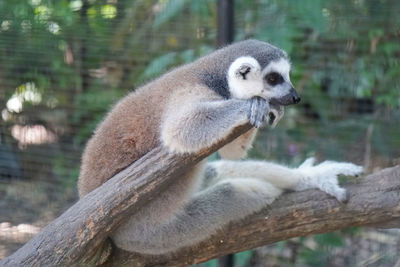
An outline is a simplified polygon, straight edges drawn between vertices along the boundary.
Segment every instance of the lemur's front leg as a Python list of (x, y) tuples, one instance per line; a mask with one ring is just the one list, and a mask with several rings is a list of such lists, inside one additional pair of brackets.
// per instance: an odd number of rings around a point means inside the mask
[(267, 101), (259, 97), (256, 97), (248, 100), (233, 99), (216, 101), (189, 102), (178, 111), (174, 110), (166, 115), (161, 130), (161, 139), (164, 145), (170, 148), (172, 151), (181, 153), (190, 152), (196, 152), (203, 148), (208, 147), (227, 137), (231, 133), (233, 129), (248, 122), (258, 128), (262, 123), (268, 119), (268, 114), (270, 109)]

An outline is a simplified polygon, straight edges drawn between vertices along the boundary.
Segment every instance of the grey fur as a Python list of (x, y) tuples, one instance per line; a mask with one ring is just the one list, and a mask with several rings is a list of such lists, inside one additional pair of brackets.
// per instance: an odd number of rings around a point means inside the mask
[[(297, 169), (291, 169), (276, 164), (260, 161), (233, 161), (221, 160), (205, 164), (205, 169), (212, 173), (208, 178), (207, 187), (193, 192), (179, 209), (166, 218), (156, 213), (151, 213), (159, 208), (167, 208), (160, 200), (171, 194), (179, 194), (179, 179), (173, 187), (166, 190), (164, 194), (132, 217), (114, 233), (113, 238), (119, 248), (146, 254), (163, 254), (173, 252), (180, 248), (198, 243), (216, 232), (229, 222), (243, 218), (261, 209), (274, 201), (285, 189), (296, 190), (305, 190), (311, 188), (318, 188), (334, 196), (340, 200), (345, 200), (346, 191), (337, 185), (337, 174), (354, 175), (360, 173), (362, 168), (350, 163), (325, 162), (315, 166), (310, 165), (308, 160)], [(200, 172), (199, 180), (205, 180), (205, 172)]]
[(204, 176), (201, 187), (203, 189), (211, 185), (211, 181), (215, 178), (217, 177), (217, 173), (216, 169), (209, 165), (206, 165), (205, 169), (204, 170)]
[[(140, 88), (120, 101), (99, 126), (85, 149), (79, 182), (79, 192), (81, 197), (103, 183), (119, 170), (124, 168), (158, 145), (162, 144), (173, 152), (180, 153), (196, 152), (218, 142), (229, 135), (235, 127), (249, 122), (258, 127), (266, 118), (269, 111), (275, 115), (274, 125), (283, 116), (283, 109), (273, 105), (271, 110), (267, 101), (252, 93), (245, 97), (234, 97), (232, 87), (228, 88), (227, 75), (231, 66), (236, 67), (233, 62), (240, 57), (247, 56), (267, 71), (271, 63), (283, 59), (287, 64), (287, 55), (282, 50), (264, 42), (249, 39), (221, 49), (190, 64), (179, 67)], [(117, 247), (130, 251), (151, 254), (160, 254), (173, 252), (184, 246), (189, 246), (207, 238), (229, 222), (240, 219), (263, 208), (281, 194), (284, 189), (296, 189), (319, 188), (339, 199), (343, 199), (344, 190), (338, 186), (336, 175), (345, 169), (347, 174), (357, 173), (358, 169), (351, 165), (329, 164), (313, 167), (308, 163), (301, 168), (295, 170), (265, 162), (241, 161), (228, 161), (222, 160), (211, 163), (201, 162), (179, 176), (166, 188), (138, 211), (130, 216), (111, 236)], [(220, 154), (240, 158), (250, 149), (256, 131), (252, 129), (221, 149)], [(264, 82), (251, 72), (246, 75), (246, 83), (255, 84)], [(245, 90), (252, 86), (242, 87), (240, 82), (237, 90)], [(323, 181), (327, 176), (328, 182)]]
[[(226, 180), (214, 183), (218, 175), (215, 168), (205, 173), (201, 163), (184, 174), (173, 184), (144, 208), (125, 222), (112, 236), (117, 246), (127, 250), (151, 254), (158, 254), (173, 251), (180, 247), (192, 244), (207, 237), (225, 224), (262, 208), (280, 194), (281, 190), (268, 183), (263, 183), (261, 187), (255, 179), (243, 177), (234, 181)], [(227, 83), (227, 72), (233, 61), (242, 56), (251, 56), (258, 60), (261, 66), (266, 66), (271, 61), (287, 57), (283, 51), (267, 43), (254, 40), (248, 40), (226, 47), (198, 60), (191, 64), (168, 73), (165, 77), (155, 81), (155, 86), (162, 86), (162, 81), (176, 81), (176, 75), (180, 74), (187, 79), (178, 80), (183, 89), (177, 89), (165, 99), (170, 103), (163, 113), (160, 139), (164, 145), (176, 152), (194, 152), (211, 145), (226, 137), (234, 128), (249, 121), (257, 127), (264, 121), (269, 110), (269, 104), (263, 99), (232, 99)], [(245, 153), (252, 146), (244, 140), (237, 144)], [(254, 134), (249, 134), (246, 139), (253, 141)], [(200, 189), (203, 184), (209, 185), (204, 190)], [(206, 175), (210, 182), (204, 181)], [(193, 80), (193, 73), (198, 79)]]
[[(220, 95), (225, 98), (229, 98), (230, 96), (227, 79), (226, 77), (229, 66), (237, 58), (245, 56), (251, 56), (257, 60), (262, 68), (265, 68), (270, 62), (278, 60), (282, 58), (289, 60), (287, 54), (282, 50), (270, 44), (256, 40), (246, 40), (233, 44), (235, 45), (228, 46), (213, 53), (211, 55), (217, 64), (208, 66), (207, 70), (199, 74), (200, 81)], [(207, 56), (203, 59), (206, 60)], [(202, 59), (199, 60), (201, 63)]]
[[(206, 101), (193, 104), (184, 108), (178, 113), (173, 114), (167, 118), (162, 129), (162, 136), (164, 143), (170, 147), (172, 151), (183, 152), (195, 152), (205, 147), (208, 147), (227, 136), (234, 127), (246, 123), (248, 118), (252, 112), (261, 112), (266, 111), (258, 109), (253, 111), (250, 109), (251, 104), (251, 100), (228, 99), (221, 101)], [(204, 131), (198, 129), (208, 129)]]
[[(242, 218), (271, 203), (281, 191), (277, 189), (272, 193), (264, 189), (248, 194), (240, 188), (244, 179), (239, 184), (234, 181), (224, 181), (194, 194), (188, 201), (183, 208), (171, 217), (168, 221), (149, 230), (144, 230), (142, 221), (132, 220), (129, 224), (126, 230), (122, 227), (121, 236), (115, 235), (114, 240), (118, 240), (118, 246), (124, 249), (130, 250), (134, 247), (134, 251), (146, 254), (162, 254), (172, 252), (178, 248), (197, 243), (207, 237), (214, 233), (223, 225), (231, 221), (235, 218)], [(137, 231), (132, 232), (132, 228), (142, 229), (139, 235)], [(145, 236), (141, 236), (144, 231), (148, 231)], [(244, 182), (248, 183), (252, 180), (249, 178)]]
[(208, 87), (214, 91), (225, 99), (229, 99), (231, 96), (228, 86), (228, 81), (227, 83), (226, 77), (222, 77), (221, 75), (213, 73), (209, 73), (205, 72), (200, 74), (200, 78), (203, 83)]
[(283, 105), (298, 104), (296, 103), (300, 102), (300, 98), (297, 93), (294, 89), (289, 83), (289, 85), (285, 84), (288, 88), (290, 85), (290, 89), (286, 89), (290, 92), (289, 93), (279, 98), (271, 98), (270, 101), (271, 104)]

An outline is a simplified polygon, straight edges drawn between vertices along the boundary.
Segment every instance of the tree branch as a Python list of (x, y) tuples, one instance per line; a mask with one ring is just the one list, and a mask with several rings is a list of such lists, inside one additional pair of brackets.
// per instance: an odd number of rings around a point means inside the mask
[(297, 236), (326, 232), (354, 225), (380, 225), (387, 224), (400, 226), (400, 166), (382, 171), (363, 179), (360, 183), (348, 186), (351, 196), (349, 203), (342, 204), (326, 194), (316, 190), (286, 194), (273, 203), (270, 207), (239, 222), (233, 222), (208, 240), (202, 242), (197, 246), (183, 249), (172, 255), (152, 257), (130, 253), (111, 247), (106, 238), (124, 219), (144, 205), (167, 186), (180, 173), (249, 129), (249, 124), (236, 129), (229, 137), (213, 147), (203, 150), (196, 154), (172, 155), (163, 147), (156, 148), (86, 196), (46, 227), (36, 236), (12, 255), (0, 262), (0, 266), (36, 266), (95, 265), (108, 259), (107, 266), (172, 266), (183, 266), (204, 261), (219, 256), (275, 242)]
[(171, 255), (148, 256), (130, 253), (116, 248), (105, 266), (185, 266), (206, 261), (220, 256), (245, 250), (295, 237), (328, 232), (352, 226), (400, 227), (400, 166), (383, 170), (375, 174), (367, 176), (357, 183), (346, 186), (350, 194), (350, 201), (345, 205), (323, 192), (316, 190), (310, 190), (285, 194), (275, 201), (270, 207), (248, 217), (241, 221), (233, 222), (225, 227), (219, 232), (207, 240), (195, 246), (183, 249)]
[(0, 266), (37, 266), (94, 265), (106, 258), (111, 248), (104, 243), (110, 233), (120, 225), (122, 220), (142, 207), (177, 177), (186, 169), (192, 166), (251, 128), (249, 124), (238, 127), (224, 140), (209, 148), (201, 150), (199, 153), (178, 155), (170, 153), (167, 149), (161, 146), (154, 149), (87, 195), (47, 226), (32, 239), (12, 255), (0, 262)]

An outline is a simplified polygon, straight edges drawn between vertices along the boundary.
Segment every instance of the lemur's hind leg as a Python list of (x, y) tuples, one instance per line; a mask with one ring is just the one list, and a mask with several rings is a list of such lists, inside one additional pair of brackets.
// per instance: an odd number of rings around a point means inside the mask
[(203, 188), (207, 187), (226, 179), (234, 179), (244, 177), (249, 177), (268, 182), (281, 189), (294, 189), (301, 179), (301, 175), (297, 170), (280, 165), (264, 161), (248, 160), (243, 161), (219, 160), (218, 161), (208, 162), (205, 167), (203, 184)]
[(123, 226), (119, 229), (120, 235), (114, 236), (114, 241), (118, 241), (118, 247), (128, 250), (146, 254), (162, 254), (175, 251), (179, 248), (195, 244), (205, 239), (213, 234), (223, 226), (232, 221), (240, 219), (261, 209), (275, 200), (283, 191), (267, 182), (251, 178), (237, 178), (230, 180), (223, 180), (208, 188), (193, 195), (186, 204), (171, 220), (152, 229), (143, 235), (143, 231), (138, 235), (142, 236), (141, 240), (135, 240), (136, 233), (129, 233), (130, 228), (129, 224)]
[(211, 162), (206, 165), (203, 184), (203, 188), (227, 179), (233, 179), (236, 177), (250, 177), (268, 182), (280, 189), (303, 190), (313, 188), (317, 188), (335, 197), (342, 202), (347, 199), (346, 191), (338, 185), (338, 181), (337, 176), (341, 174), (346, 175), (359, 175), (362, 171), (362, 167), (349, 163), (343, 163), (330, 161), (326, 161), (313, 167), (314, 159), (310, 158), (297, 168), (293, 169), (280, 165), (263, 161), (255, 161), (251, 160), (245, 161), (235, 161), (223, 160)]

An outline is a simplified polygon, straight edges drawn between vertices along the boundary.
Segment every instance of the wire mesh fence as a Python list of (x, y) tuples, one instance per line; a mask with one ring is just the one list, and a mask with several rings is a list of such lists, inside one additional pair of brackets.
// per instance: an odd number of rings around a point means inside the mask
[[(116, 101), (142, 84), (178, 65), (189, 62), (214, 50), (217, 42), (217, 3), (213, 0), (198, 1), (194, 0), (21, 0), (0, 2), (0, 238), (0, 258), (6, 256), (27, 240), (15, 238), (15, 233), (25, 231), (29, 237), (39, 228), (45, 225), (77, 199), (76, 186), (82, 149), (97, 124)], [(348, 160), (364, 166), (370, 172), (400, 163), (400, 39), (400, 2), (393, 0), (359, 1), (298, 1), (248, 0), (235, 2), (235, 40), (254, 38), (270, 42), (286, 50), (292, 59), (292, 81), (304, 100), (299, 105), (287, 108), (285, 117), (276, 129), (263, 128), (249, 156), (271, 160), (295, 166), (309, 156), (315, 156), (320, 160)], [(32, 224), (31, 233), (22, 226), (17, 229), (20, 224)]]

